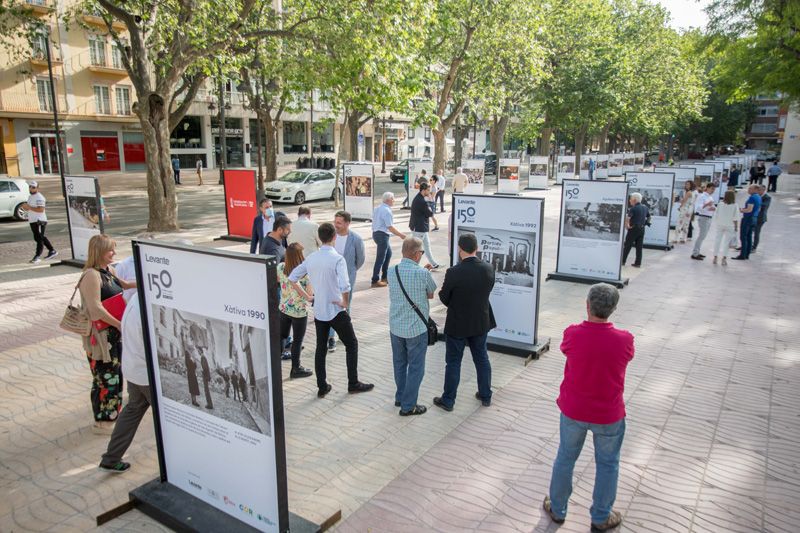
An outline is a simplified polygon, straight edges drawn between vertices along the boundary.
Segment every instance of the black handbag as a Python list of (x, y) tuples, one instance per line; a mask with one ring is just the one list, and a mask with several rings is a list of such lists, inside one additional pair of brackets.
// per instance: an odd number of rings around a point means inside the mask
[(430, 346), (434, 345), (438, 339), (438, 326), (434, 320), (430, 317), (426, 320), (416, 304), (411, 300), (404, 287), (399, 275), (399, 265), (395, 265), (395, 271), (398, 283), (407, 301), (408, 301), (412, 308), (422, 321), (426, 324), (427, 334), (427, 345)]

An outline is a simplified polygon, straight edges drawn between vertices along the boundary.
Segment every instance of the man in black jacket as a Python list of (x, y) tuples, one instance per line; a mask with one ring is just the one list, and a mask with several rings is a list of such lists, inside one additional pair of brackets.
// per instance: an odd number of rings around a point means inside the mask
[(495, 320), (489, 299), (495, 280), (494, 270), (489, 264), (477, 258), (477, 240), (474, 234), (464, 234), (458, 238), (458, 256), (461, 262), (447, 270), (442, 288), (439, 293), (439, 298), (448, 308), (444, 331), (446, 338), (446, 363), (444, 391), (441, 397), (435, 397), (433, 403), (446, 411), (452, 411), (460, 379), (461, 363), (465, 346), (469, 345), (477, 375), (478, 389), (476, 396), (487, 408), (491, 403), (491, 366), (488, 358), (487, 345), (487, 333), (496, 326)]
[(767, 186), (763, 185), (759, 185), (759, 191), (762, 201), (761, 207), (757, 216), (754, 232), (753, 245), (751, 253), (756, 251), (760, 241), (760, 235), (762, 227), (767, 221), (767, 213), (771, 203), (771, 196), (767, 192)]
[(409, 224), (412, 234), (423, 242), (423, 249), (428, 260), (434, 270), (440, 266), (433, 256), (429, 238), (430, 226), (429, 219), (433, 217), (433, 213), (425, 198), (428, 193), (429, 186), (427, 181), (419, 184), (419, 194), (414, 197), (411, 204), (411, 210)]

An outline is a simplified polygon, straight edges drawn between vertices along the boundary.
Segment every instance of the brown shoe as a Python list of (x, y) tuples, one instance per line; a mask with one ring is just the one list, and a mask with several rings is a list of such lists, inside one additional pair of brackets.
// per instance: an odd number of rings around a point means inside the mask
[(381, 280), (380, 281), (372, 283), (371, 284), (371, 288), (380, 288), (388, 286), (388, 282)]
[(591, 529), (592, 533), (605, 531), (613, 529), (619, 526), (622, 522), (622, 516), (620, 512), (612, 510), (609, 515), (607, 519), (602, 523), (598, 524), (592, 523), (591, 525)]
[(556, 516), (552, 510), (551, 501), (549, 496), (545, 496), (543, 503), (543, 508), (548, 514), (552, 521), (557, 524), (562, 524), (565, 522), (565, 518), (560, 518)]

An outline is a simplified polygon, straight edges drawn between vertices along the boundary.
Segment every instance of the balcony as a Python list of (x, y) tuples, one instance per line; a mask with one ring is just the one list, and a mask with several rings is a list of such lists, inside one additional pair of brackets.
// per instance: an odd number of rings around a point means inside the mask
[[(24, 93), (0, 92), (0, 111), (9, 113), (32, 114), (40, 114), (52, 116), (52, 112), (49, 100), (47, 101), (45, 107), (41, 105), (37, 94), (33, 93)], [(57, 103), (60, 115), (67, 113), (67, 105), (65, 95), (57, 95)]]
[[(96, 14), (85, 14), (81, 16), (83, 22), (89, 25), (107, 30), (107, 26), (105, 20), (100, 16)], [(118, 32), (124, 31), (127, 29), (125, 24), (120, 21), (115, 19), (111, 24), (113, 29)]]
[(120, 64), (116, 66), (108, 62), (105, 63), (95, 62), (89, 64), (87, 67), (90, 72), (98, 74), (102, 74), (122, 78), (129, 76), (127, 72)]
[[(36, 50), (29, 61), (31, 68), (34, 72), (45, 71), (48, 69), (48, 64), (45, 50)], [(51, 51), (51, 63), (54, 68), (53, 73), (54, 77), (58, 77), (58, 72), (54, 67), (60, 67), (64, 64), (60, 57), (56, 55)]]
[(27, 12), (33, 16), (41, 18), (50, 15), (54, 11), (54, 7), (47, 5), (46, 0), (25, 0), (23, 7)]

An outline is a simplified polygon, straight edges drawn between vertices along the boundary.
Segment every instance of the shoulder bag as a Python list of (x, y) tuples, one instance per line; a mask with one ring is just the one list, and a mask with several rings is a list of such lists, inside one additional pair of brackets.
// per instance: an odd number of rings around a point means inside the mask
[(411, 300), (404, 287), (399, 274), (399, 265), (395, 265), (395, 271), (399, 286), (409, 304), (422, 321), (426, 324), (427, 334), (427, 345), (430, 346), (434, 345), (438, 339), (438, 327), (435, 321), (430, 317), (426, 320), (416, 304)]
[(75, 333), (84, 337), (89, 336), (91, 329), (91, 322), (87, 313), (82, 307), (77, 307), (73, 305), (74, 298), (81, 282), (88, 271), (85, 271), (76, 285), (60, 324), (61, 328), (69, 332)]

